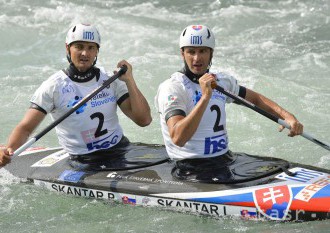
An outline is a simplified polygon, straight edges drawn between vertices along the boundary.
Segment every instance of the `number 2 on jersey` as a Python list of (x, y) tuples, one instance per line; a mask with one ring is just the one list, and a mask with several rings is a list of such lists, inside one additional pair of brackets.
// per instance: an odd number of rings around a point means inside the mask
[(89, 117), (93, 120), (94, 118), (98, 118), (99, 120), (99, 122), (96, 130), (94, 135), (96, 139), (98, 137), (99, 137), (108, 133), (108, 130), (106, 129), (102, 129), (104, 121), (104, 115), (102, 113), (98, 112), (94, 113)]
[(216, 111), (217, 117), (216, 115), (216, 119), (213, 129), (213, 131), (216, 132), (224, 130), (224, 126), (222, 125), (220, 125), (221, 113), (219, 106), (215, 105), (212, 105), (210, 108), (211, 112)]

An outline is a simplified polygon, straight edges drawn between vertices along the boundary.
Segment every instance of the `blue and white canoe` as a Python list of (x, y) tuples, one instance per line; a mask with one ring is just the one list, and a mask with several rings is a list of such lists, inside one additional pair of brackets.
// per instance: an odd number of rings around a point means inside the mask
[(167, 155), (164, 146), (134, 143), (125, 155), (127, 163), (119, 167), (93, 170), (74, 169), (69, 165), (70, 156), (60, 148), (37, 148), (33, 150), (23, 152), (21, 156), (15, 156), (10, 164), (4, 168), (14, 175), (30, 181), (37, 185), (59, 193), (82, 197), (111, 200), (131, 205), (149, 206), (219, 217), (228, 215), (251, 219), (261, 219), (285, 221), (302, 221), (330, 219), (330, 171), (320, 168), (293, 163), (281, 160), (280, 165), (267, 161), (263, 162), (261, 157), (255, 157), (237, 158), (230, 166), (230, 171), (237, 181), (218, 181), (214, 183), (203, 183), (175, 179), (172, 175), (174, 163), (167, 160)]

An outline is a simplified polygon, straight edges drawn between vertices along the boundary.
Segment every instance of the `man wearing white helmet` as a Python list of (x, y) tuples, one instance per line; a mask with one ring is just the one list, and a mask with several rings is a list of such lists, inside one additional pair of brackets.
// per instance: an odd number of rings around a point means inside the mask
[[(180, 39), (180, 46), (181, 54), (184, 64), (184, 68), (180, 71), (173, 74), (159, 86), (158, 92), (155, 98), (155, 104), (160, 114), (160, 118), (163, 137), (168, 154), (171, 159), (175, 160), (177, 169), (174, 175), (181, 179), (188, 179), (188, 174), (192, 174), (207, 167), (214, 167), (215, 171), (219, 169), (216, 164), (223, 163), (231, 157), (231, 153), (228, 147), (228, 137), (226, 129), (226, 117), (225, 104), (234, 102), (234, 100), (219, 92), (211, 88), (211, 83), (215, 83), (227, 90), (253, 103), (259, 107), (274, 114), (283, 119), (290, 124), (291, 128), (289, 136), (294, 136), (302, 133), (303, 127), (294, 116), (272, 101), (262, 95), (242, 86), (238, 85), (237, 80), (230, 76), (224, 73), (213, 73), (209, 71), (212, 61), (215, 45), (215, 39), (211, 30), (207, 27), (203, 25), (192, 25), (185, 28), (181, 34)], [(197, 179), (195, 175), (193, 179)]]
[[(34, 130), (38, 126), (48, 113), (54, 121), (65, 114), (69, 110), (79, 101), (94, 90), (103, 84), (109, 77), (104, 69), (95, 67), (97, 57), (101, 44), (101, 40), (100, 35), (95, 26), (83, 24), (77, 24), (68, 31), (66, 39), (66, 50), (69, 63), (69, 67), (54, 74), (44, 82), (36, 91), (31, 99), (31, 105), (23, 119), (14, 129), (9, 138), (8, 143), (5, 149), (0, 151), (0, 167), (10, 162), (10, 157), (16, 149), (23, 145)], [(117, 68), (127, 65), (127, 71), (116, 80), (108, 87), (104, 89), (74, 113), (56, 126), (56, 131), (60, 144), (68, 153), (72, 155), (72, 161), (78, 160), (79, 162), (83, 158), (88, 158), (91, 154), (95, 157), (104, 157), (103, 152), (113, 151), (128, 145), (129, 141), (123, 134), (122, 128), (119, 124), (117, 112), (117, 104), (122, 111), (138, 125), (143, 127), (149, 125), (152, 120), (148, 103), (138, 88), (134, 80), (132, 73), (132, 67), (127, 61), (123, 60), (117, 63)]]

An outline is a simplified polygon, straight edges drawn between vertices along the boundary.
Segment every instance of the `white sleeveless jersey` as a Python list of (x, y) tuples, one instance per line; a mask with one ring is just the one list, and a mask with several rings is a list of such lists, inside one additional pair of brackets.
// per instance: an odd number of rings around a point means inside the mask
[[(192, 110), (201, 97), (201, 89), (199, 84), (194, 83), (182, 73), (176, 72), (171, 77), (171, 78), (163, 82), (159, 87), (158, 92), (155, 98), (155, 105), (160, 114), (160, 119), (163, 137), (167, 152), (171, 159), (178, 160), (196, 158), (205, 158), (218, 156), (228, 152), (228, 140), (226, 128), (226, 120), (225, 103), (230, 103), (234, 100), (213, 89), (213, 94), (204, 113), (200, 123), (195, 133), (189, 141), (182, 147), (176, 146), (171, 140), (165, 118), (166, 114), (174, 110), (182, 110), (187, 116)], [(237, 95), (239, 91), (239, 86), (236, 79), (223, 73), (216, 73), (217, 83), (225, 89)]]
[[(102, 149), (107, 149), (117, 144), (123, 136), (123, 132), (118, 120), (117, 109), (117, 100), (128, 92), (126, 85), (123, 81), (115, 80), (110, 86), (105, 88), (99, 93), (76, 111), (55, 127), (60, 144), (69, 154), (85, 154)], [(103, 82), (109, 78), (104, 69), (100, 67), (100, 77), (98, 81), (94, 79), (85, 83), (78, 83), (73, 81), (62, 71), (57, 72), (44, 82), (36, 91), (30, 101), (39, 106), (49, 113), (53, 121), (54, 121), (70, 110), (75, 104), (94, 90), (103, 84)]]

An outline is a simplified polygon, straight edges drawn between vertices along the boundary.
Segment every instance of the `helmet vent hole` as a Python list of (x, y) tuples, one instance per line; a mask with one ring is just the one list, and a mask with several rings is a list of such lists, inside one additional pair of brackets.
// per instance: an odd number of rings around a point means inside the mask
[(211, 36), (210, 32), (211, 31), (207, 30), (208, 34), (207, 38), (208, 40)]
[(186, 28), (183, 32), (183, 36), (185, 36), (185, 34), (187, 29)]
[(73, 32), (75, 32), (76, 28), (76, 26), (75, 26), (72, 31)]

